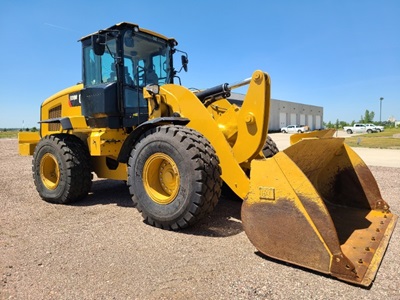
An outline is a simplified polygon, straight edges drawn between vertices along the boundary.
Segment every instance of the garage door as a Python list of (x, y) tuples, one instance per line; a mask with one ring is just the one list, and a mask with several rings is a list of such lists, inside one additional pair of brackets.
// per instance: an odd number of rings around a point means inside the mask
[(314, 130), (313, 121), (313, 116), (311, 115), (307, 115), (307, 119), (308, 119), (306, 126), (307, 125), (309, 126), (311, 130)]
[(290, 116), (290, 125), (295, 125), (297, 124), (296, 119), (296, 113), (291, 113)]
[(321, 120), (321, 116), (317, 115), (316, 116), (316, 129), (321, 129), (322, 127)]
[(305, 114), (300, 114), (300, 124), (298, 125), (306, 125), (305, 118)]
[(280, 128), (285, 127), (287, 125), (286, 120), (286, 113), (280, 112), (279, 117), (279, 123)]

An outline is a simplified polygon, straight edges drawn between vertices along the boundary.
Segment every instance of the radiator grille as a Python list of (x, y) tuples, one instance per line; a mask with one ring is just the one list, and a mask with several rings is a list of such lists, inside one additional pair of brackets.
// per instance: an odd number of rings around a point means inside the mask
[[(49, 110), (49, 117), (50, 119), (55, 118), (60, 118), (61, 116), (61, 105), (59, 105)], [(49, 131), (59, 131), (61, 127), (61, 124), (59, 123), (50, 123), (49, 126)]]

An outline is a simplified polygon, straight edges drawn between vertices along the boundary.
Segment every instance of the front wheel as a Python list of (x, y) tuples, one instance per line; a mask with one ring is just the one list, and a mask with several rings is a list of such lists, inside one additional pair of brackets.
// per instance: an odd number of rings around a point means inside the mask
[(90, 157), (87, 148), (81, 140), (75, 136), (64, 134), (46, 136), (39, 142), (35, 149), (33, 156), (32, 169), (34, 181), (37, 190), (42, 199), (49, 202), (62, 204), (76, 201), (85, 197), (90, 190), (92, 181), (90, 162)]
[(167, 125), (154, 128), (145, 133), (134, 147), (131, 153), (128, 164), (128, 185), (133, 202), (142, 215), (146, 223), (164, 229), (178, 230), (190, 226), (211, 212), (217, 203), (220, 195), (222, 181), (218, 158), (211, 144), (199, 133), (191, 129), (181, 126)]

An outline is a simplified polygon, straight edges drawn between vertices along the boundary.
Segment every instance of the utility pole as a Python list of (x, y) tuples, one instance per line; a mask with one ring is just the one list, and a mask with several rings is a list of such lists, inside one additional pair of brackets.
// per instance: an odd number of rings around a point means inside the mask
[(382, 101), (385, 99), (382, 97), (380, 97), (380, 125), (381, 123), (381, 119), (382, 105)]

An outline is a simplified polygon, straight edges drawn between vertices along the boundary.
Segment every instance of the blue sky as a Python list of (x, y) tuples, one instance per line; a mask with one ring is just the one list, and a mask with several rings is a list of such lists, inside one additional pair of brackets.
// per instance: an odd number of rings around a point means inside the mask
[(358, 121), (367, 109), (375, 112), (375, 120), (379, 121), (379, 98), (384, 97), (382, 104), (382, 121), (392, 116), (400, 120), (400, 0), (306, 0), (298, 1), (294, 0), (200, 1), (181, 0), (171, 1), (111, 1), (3, 0), (0, 12), (0, 32), (1, 36), (0, 53), (0, 99), (2, 106), (0, 113), (0, 128), (21, 127), (38, 127), (40, 103), (54, 93), (81, 80), (81, 45), (77, 40), (81, 37), (124, 20), (177, 39), (179, 43), (178, 48), (189, 53), (189, 73), (180, 73), (183, 85), (188, 87), (205, 88), (226, 82), (231, 83), (250, 77), (254, 70), (261, 69), (272, 77), (272, 98), (315, 105), (324, 106), (324, 121)]

